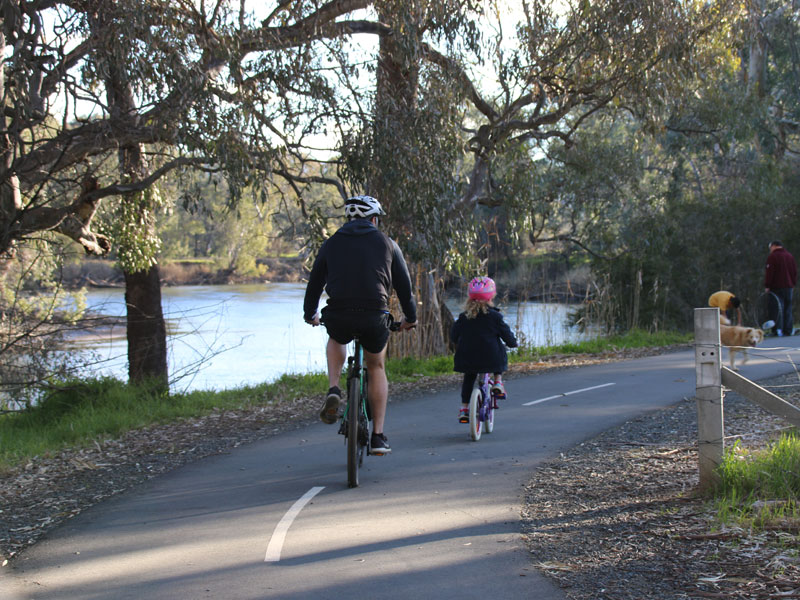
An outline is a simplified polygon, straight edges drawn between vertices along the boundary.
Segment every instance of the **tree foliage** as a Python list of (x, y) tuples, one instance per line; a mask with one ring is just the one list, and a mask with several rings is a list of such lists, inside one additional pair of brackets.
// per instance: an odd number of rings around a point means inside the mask
[[(753, 254), (698, 253), (692, 261), (681, 249), (680, 235), (710, 236), (726, 215), (752, 213), (787, 240), (798, 231), (782, 214), (797, 214), (787, 191), (795, 178), (797, 95), (796, 10), (777, 2), (626, 2), (618, 0), (514, 3), (461, 0), (294, 1), (269, 3), (144, 0), (49, 2), (4, 4), (0, 44), (5, 60), (0, 89), (4, 110), (0, 175), (0, 251), (8, 254), (46, 230), (71, 237), (89, 253), (106, 254), (114, 243), (128, 272), (156, 268), (161, 241), (158, 221), (174, 207), (185, 206), (208, 216), (201, 227), (230, 249), (230, 264), (252, 260), (259, 243), (220, 215), (239, 213), (252, 222), (276, 214), (275, 228), (303, 238), (310, 251), (339, 224), (341, 200), (353, 192), (374, 192), (388, 207), (387, 229), (422, 266), (476, 271), (490, 252), (514, 252), (551, 241), (573, 244), (593, 257), (601, 298), (613, 298), (618, 321), (635, 325), (674, 322), (697, 300), (697, 280), (716, 280), (726, 259), (755, 271)], [(95, 216), (109, 200), (114, 199), (112, 226), (97, 232)], [(141, 297), (156, 294), (157, 272), (135, 282)], [(218, 196), (198, 191), (200, 182), (217, 181)], [(770, 210), (750, 209), (753, 197), (774, 202)], [(733, 247), (748, 248), (751, 240), (737, 234)]]

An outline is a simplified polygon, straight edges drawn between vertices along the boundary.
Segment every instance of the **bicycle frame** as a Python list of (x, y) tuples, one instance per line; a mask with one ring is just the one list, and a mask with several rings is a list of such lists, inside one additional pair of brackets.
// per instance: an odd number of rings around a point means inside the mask
[(347, 383), (347, 400), (343, 413), (339, 433), (344, 434), (346, 438), (347, 456), (348, 487), (359, 487), (358, 471), (363, 463), (363, 458), (369, 442), (369, 413), (367, 388), (368, 384), (367, 372), (363, 358), (363, 348), (356, 337), (354, 352), (348, 358)]
[[(359, 487), (358, 469), (363, 465), (364, 455), (369, 453), (371, 415), (368, 399), (368, 373), (364, 361), (364, 350), (357, 335), (354, 339), (354, 352), (347, 359), (347, 398), (341, 421), (339, 433), (346, 436), (347, 456), (348, 488)], [(397, 331), (401, 324), (393, 319), (392, 314), (388, 314), (388, 327), (390, 331)]]
[(476, 382), (470, 399), (469, 408), (469, 416), (470, 436), (473, 441), (479, 441), (482, 431), (488, 433), (492, 433), (494, 424), (494, 411), (497, 407), (497, 401), (491, 390), (492, 381), (489, 373), (480, 373)]

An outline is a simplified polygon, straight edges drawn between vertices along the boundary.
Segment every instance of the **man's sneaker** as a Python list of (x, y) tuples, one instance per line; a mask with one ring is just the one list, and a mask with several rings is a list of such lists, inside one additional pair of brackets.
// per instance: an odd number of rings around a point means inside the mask
[(382, 433), (372, 433), (370, 441), (370, 455), (382, 455), (391, 453), (391, 449), (388, 443), (386, 436)]
[(495, 382), (492, 386), (491, 390), (493, 395), (498, 399), (502, 399), (506, 398), (506, 393), (502, 382)]
[(468, 423), (469, 421), (469, 409), (467, 408), (462, 408), (460, 409), (459, 410), (459, 423)]
[(322, 421), (327, 424), (331, 424), (335, 423), (338, 417), (340, 402), (341, 404), (341, 390), (335, 386), (329, 389), (327, 396), (319, 414)]

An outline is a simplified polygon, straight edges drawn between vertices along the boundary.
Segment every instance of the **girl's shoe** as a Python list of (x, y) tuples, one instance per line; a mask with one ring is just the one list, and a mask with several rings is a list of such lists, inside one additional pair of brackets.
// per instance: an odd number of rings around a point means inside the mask
[(499, 399), (506, 399), (506, 393), (502, 382), (495, 382), (492, 386), (491, 390), (493, 396)]
[(469, 410), (466, 408), (461, 408), (459, 411), (459, 423), (468, 423), (469, 421)]

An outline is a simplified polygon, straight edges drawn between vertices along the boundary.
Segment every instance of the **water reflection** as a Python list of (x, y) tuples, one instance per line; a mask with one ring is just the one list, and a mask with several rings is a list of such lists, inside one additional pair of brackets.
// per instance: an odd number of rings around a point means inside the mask
[[(272, 381), (284, 373), (325, 372), (325, 328), (308, 326), (302, 319), (302, 302), (305, 286), (299, 282), (229, 286), (192, 286), (163, 288), (162, 293), (165, 316), (168, 322), (170, 374), (174, 391), (205, 389), (221, 390), (243, 385)], [(506, 320), (528, 344), (543, 346), (578, 340), (585, 337), (566, 326), (568, 307), (554, 304), (522, 303), (502, 307)], [(81, 338), (80, 346), (94, 351), (99, 357), (98, 372), (127, 379), (127, 348), (123, 325), (115, 325)], [(87, 297), (88, 308), (113, 316), (125, 317), (123, 290), (89, 290)], [(447, 304), (456, 315), (462, 310), (463, 301), (452, 298)]]

